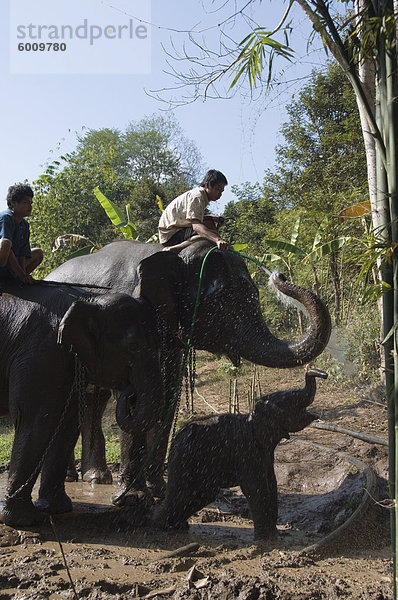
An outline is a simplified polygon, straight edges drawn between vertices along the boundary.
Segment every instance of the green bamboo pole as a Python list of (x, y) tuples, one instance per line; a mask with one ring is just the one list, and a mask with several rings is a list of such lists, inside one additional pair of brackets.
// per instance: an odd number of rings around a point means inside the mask
[[(394, 99), (397, 88), (396, 59), (393, 45), (386, 47), (386, 138), (387, 172), (388, 189), (390, 202), (391, 226), (391, 236), (393, 244), (398, 243), (398, 230), (397, 165), (397, 155), (396, 146), (398, 142), (397, 127), (397, 105)], [(394, 554), (394, 598), (398, 588), (398, 569), (396, 555), (398, 543), (398, 530), (397, 526), (398, 520), (398, 428), (398, 333), (397, 329), (398, 323), (398, 253), (394, 250), (392, 258), (393, 266), (394, 301), (394, 426), (394, 437), (395, 447), (394, 466), (395, 474), (394, 481), (395, 485), (394, 502), (394, 540), (393, 544)], [(392, 1), (389, 9), (392, 10)]]
[[(398, 259), (394, 251), (391, 265), (386, 264), (384, 271), (384, 280), (391, 285), (391, 291), (383, 296), (384, 333), (394, 332), (385, 345), (386, 369), (386, 386), (388, 409), (389, 447), (389, 482), (391, 498), (394, 498), (394, 508), (391, 512), (391, 541), (394, 566), (394, 598), (397, 598), (398, 581), (397, 562), (396, 554), (398, 537), (397, 530), (397, 516), (398, 446), (397, 442), (398, 424), (398, 368), (397, 335), (396, 328), (398, 324)], [(398, 209), (396, 193), (397, 188), (396, 183), (397, 175), (395, 150), (396, 142), (395, 110), (393, 99), (393, 91), (396, 87), (396, 75), (394, 71), (394, 58), (386, 40), (379, 37), (377, 59), (377, 121), (386, 150), (384, 161), (378, 155), (377, 183), (378, 193), (381, 197), (381, 201), (388, 203), (388, 209), (390, 225), (387, 240), (393, 243), (398, 241)], [(392, 0), (381, 0), (373, 3), (379, 20), (391, 13)]]

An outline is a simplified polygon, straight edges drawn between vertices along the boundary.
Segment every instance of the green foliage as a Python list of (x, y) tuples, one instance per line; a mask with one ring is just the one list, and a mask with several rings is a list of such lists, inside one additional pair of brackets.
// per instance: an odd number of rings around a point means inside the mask
[(334, 331), (334, 338), (337, 339), (337, 343), (332, 339), (328, 348), (319, 359), (327, 370), (331, 369), (334, 377), (341, 382), (352, 381), (362, 383), (378, 377), (378, 370), (380, 366), (380, 314), (375, 303), (364, 306), (357, 305), (350, 310), (349, 318)]
[(252, 33), (243, 39), (239, 44), (240, 52), (235, 62), (236, 64), (235, 69), (236, 73), (231, 83), (230, 88), (234, 87), (243, 76), (247, 77), (251, 88), (255, 87), (257, 83), (261, 78), (266, 65), (268, 63), (268, 69), (267, 86), (271, 80), (274, 57), (279, 56), (289, 60), (293, 57), (293, 52), (287, 43), (283, 44), (274, 39), (271, 31), (267, 31), (262, 28), (255, 28)]
[[(116, 232), (93, 192), (94, 188), (99, 188), (115, 209), (124, 211), (125, 205), (130, 205), (130, 222), (137, 226), (144, 241), (156, 232), (159, 218), (159, 210), (155, 199), (158, 194), (166, 204), (202, 176), (201, 157), (194, 143), (184, 137), (180, 127), (172, 117), (152, 116), (130, 124), (124, 132), (114, 129), (87, 130), (82, 136), (78, 137), (76, 149), (50, 164), (34, 183), (35, 203), (31, 219), (32, 243), (44, 249), (44, 260), (40, 268), (40, 275), (44, 275), (68, 258), (69, 248), (62, 248), (55, 253), (51, 252), (52, 243), (58, 236), (75, 233), (87, 237), (98, 247), (124, 235), (122, 231)], [(133, 229), (129, 227), (130, 233), (134, 236)]]
[(247, 182), (241, 186), (233, 186), (232, 190), (239, 200), (236, 202), (231, 202), (226, 205), (223, 215), (226, 221), (223, 227), (222, 232), (223, 237), (231, 244), (239, 243), (243, 242), (248, 244), (249, 253), (258, 254), (262, 246), (262, 240), (267, 233), (269, 224), (273, 223), (275, 214), (275, 207), (272, 201), (264, 192), (259, 184), (251, 184)]
[(122, 210), (117, 205), (112, 202), (96, 187), (93, 191), (96, 197), (114, 226), (120, 230), (126, 239), (136, 239), (138, 236), (137, 228), (131, 220), (130, 211), (130, 204), (126, 205), (125, 209), (126, 213), (124, 217)]

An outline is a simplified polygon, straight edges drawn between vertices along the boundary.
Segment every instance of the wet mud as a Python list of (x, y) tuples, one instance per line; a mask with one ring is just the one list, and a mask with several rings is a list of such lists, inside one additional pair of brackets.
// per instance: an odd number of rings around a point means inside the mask
[[(389, 517), (387, 483), (387, 448), (337, 434), (309, 428), (277, 447), (275, 464), (279, 498), (278, 540), (271, 544), (253, 542), (253, 527), (246, 501), (238, 488), (223, 490), (218, 499), (191, 518), (189, 530), (182, 532), (165, 532), (152, 529), (148, 523), (152, 508), (143, 503), (117, 508), (109, 503), (115, 486), (67, 483), (67, 491), (74, 504), (74, 513), (56, 516), (37, 530), (19, 531), (0, 524), (0, 600), (83, 598), (94, 599), (153, 598), (302, 600), (335, 599), (392, 600), (392, 568), (389, 535)], [(349, 405), (344, 401), (347, 391), (317, 394), (318, 413), (328, 416), (328, 422), (384, 436), (385, 408), (362, 400), (359, 394)], [(0, 498), (4, 497), (7, 472), (0, 473)]]

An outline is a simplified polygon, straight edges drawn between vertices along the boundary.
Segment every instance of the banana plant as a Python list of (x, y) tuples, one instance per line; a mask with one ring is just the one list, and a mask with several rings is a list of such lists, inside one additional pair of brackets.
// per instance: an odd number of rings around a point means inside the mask
[[(266, 264), (281, 260), (285, 265), (289, 274), (290, 280), (294, 283), (294, 278), (292, 262), (294, 258), (301, 261), (304, 264), (309, 264), (312, 270), (314, 281), (314, 290), (318, 295), (320, 291), (320, 287), (316, 265), (318, 260), (339, 250), (352, 239), (348, 236), (342, 236), (322, 244), (323, 228), (323, 222), (319, 227), (314, 239), (311, 250), (308, 252), (297, 244), (301, 222), (301, 217), (298, 217), (294, 225), (291, 237), (290, 242), (273, 239), (265, 239), (264, 242), (271, 248), (279, 251), (278, 254), (271, 254), (267, 253), (262, 256), (260, 260)], [(338, 299), (336, 293), (336, 318), (338, 314)], [(299, 319), (300, 327), (303, 328), (301, 317), (301, 313), (299, 313)]]
[(126, 205), (125, 208), (126, 216), (124, 215), (122, 210), (114, 203), (110, 200), (96, 187), (94, 190), (94, 194), (114, 226), (122, 232), (126, 239), (137, 239), (139, 234), (135, 224), (132, 222), (130, 210), (131, 210), (130, 204)]
[(64, 234), (56, 238), (53, 243), (51, 249), (52, 252), (55, 252), (62, 248), (78, 248), (67, 256), (67, 260), (80, 256), (95, 252), (101, 247), (100, 245), (95, 243), (87, 237), (77, 234), (71, 233), (73, 234)]
[[(310, 252), (307, 252), (297, 244), (298, 235), (301, 223), (301, 217), (298, 217), (295, 223), (291, 237), (290, 242), (274, 239), (264, 239), (263, 242), (271, 248), (281, 251), (277, 254), (265, 253), (260, 260), (265, 263), (281, 261), (285, 264), (290, 276), (293, 282), (292, 258), (296, 258), (305, 264), (310, 264), (313, 269), (315, 269), (314, 263), (319, 259), (324, 257), (340, 249), (352, 239), (348, 236), (343, 236), (327, 242), (322, 243), (322, 236), (323, 222), (319, 227), (314, 239)], [(315, 284), (317, 284), (317, 277), (315, 276)]]

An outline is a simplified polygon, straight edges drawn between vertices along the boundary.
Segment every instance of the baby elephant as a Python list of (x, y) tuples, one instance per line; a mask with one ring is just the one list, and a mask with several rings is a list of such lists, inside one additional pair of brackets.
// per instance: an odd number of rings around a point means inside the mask
[(277, 485), (274, 470), (274, 449), (282, 438), (289, 438), (289, 432), (296, 432), (306, 427), (317, 417), (305, 409), (313, 402), (316, 390), (316, 377), (328, 378), (326, 372), (311, 368), (306, 374), (306, 383), (304, 388), (273, 393), (262, 397), (257, 401), (253, 413), (241, 415), (223, 414), (201, 418), (189, 422), (177, 435), (171, 447), (168, 465), (168, 480), (165, 499), (154, 513), (153, 524), (161, 528), (187, 528), (187, 518), (216, 499), (220, 489), (239, 485), (248, 502), (254, 523), (255, 538), (270, 539), (276, 537), (277, 509)]

